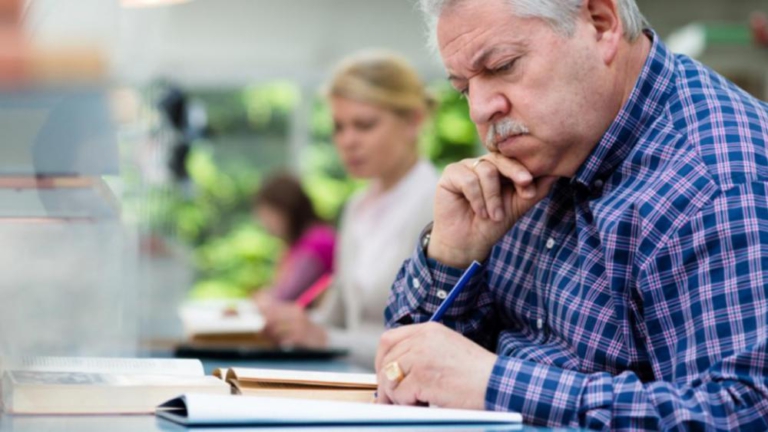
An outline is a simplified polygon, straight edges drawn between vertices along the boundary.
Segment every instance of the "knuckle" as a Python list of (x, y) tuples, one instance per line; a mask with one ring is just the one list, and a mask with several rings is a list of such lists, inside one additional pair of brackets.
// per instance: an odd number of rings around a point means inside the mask
[(484, 168), (477, 170), (479, 177), (489, 182), (495, 181), (497, 178), (497, 171), (495, 167), (491, 166), (488, 163), (480, 165)]
[(464, 164), (463, 166), (464, 161), (460, 161), (462, 162), (457, 162), (447, 165), (444, 171), (444, 173), (448, 175), (453, 174), (462, 168), (463, 168)]
[(381, 357), (383, 358), (388, 352), (396, 343), (395, 337), (386, 333), (380, 338), (379, 345), (378, 349)]
[(464, 176), (460, 181), (463, 188), (467, 191), (473, 193), (479, 191), (479, 186), (477, 178), (473, 176)]

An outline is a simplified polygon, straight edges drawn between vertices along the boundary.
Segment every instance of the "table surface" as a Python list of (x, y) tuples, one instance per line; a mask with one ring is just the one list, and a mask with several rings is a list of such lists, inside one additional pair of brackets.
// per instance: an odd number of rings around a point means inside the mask
[(325, 432), (342, 430), (349, 431), (392, 431), (403, 432), (407, 431), (422, 432), (452, 431), (483, 432), (519, 431), (534, 432), (552, 430), (525, 426), (494, 427), (448, 426), (432, 427), (428, 426), (366, 427), (357, 426), (345, 427), (336, 426), (330, 427), (304, 427), (252, 428), (248, 427), (224, 428), (188, 428), (150, 415), (98, 416), (32, 416), (4, 415), (0, 414), (0, 431), (5, 432), (45, 432), (64, 431), (94, 432), (98, 431), (125, 432), (166, 431), (164, 432), (227, 430), (237, 432), (259, 431), (300, 432)]
[[(523, 426), (499, 427), (478, 427), (464, 426), (448, 427), (444, 426), (436, 427), (423, 426), (419, 427), (406, 427), (402, 426), (392, 427), (363, 427), (359, 426), (345, 427), (336, 426), (316, 428), (312, 427), (248, 428), (187, 428), (150, 415), (60, 416), (16, 415), (5, 415), (0, 412), (0, 432), (48, 431), (52, 432), (65, 431), (114, 431), (121, 432), (168, 431), (168, 432), (189, 430), (194, 431), (231, 430), (239, 432), (256, 431), (276, 431), (285, 432), (292, 431), (311, 432), (340, 430), (393, 431), (412, 431), (425, 432), (449, 430), (454, 431), (470, 431), (474, 432), (485, 431), (546, 431), (546, 429)], [(274, 368), (279, 369), (342, 372), (369, 372), (371, 371), (343, 360), (325, 361), (210, 361), (204, 360), (203, 364), (207, 375), (217, 368), (231, 367)], [(162, 357), (162, 355), (153, 355), (153, 357)]]

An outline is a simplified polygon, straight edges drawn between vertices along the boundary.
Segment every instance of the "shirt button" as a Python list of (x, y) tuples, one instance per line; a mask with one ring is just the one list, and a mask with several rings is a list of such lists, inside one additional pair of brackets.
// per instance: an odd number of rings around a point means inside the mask
[(543, 328), (543, 319), (539, 318), (536, 322), (537, 329), (540, 330)]
[(596, 180), (593, 186), (598, 189), (603, 187), (604, 186), (604, 182), (601, 180)]
[(555, 245), (556, 243), (554, 238), (549, 238), (546, 243), (546, 248), (548, 249), (552, 249)]
[(413, 277), (412, 282), (413, 287), (417, 289), (420, 288), (420, 281), (418, 279), (414, 278)]
[(444, 290), (441, 290), (437, 291), (437, 297), (442, 300), (446, 298), (447, 296), (447, 292)]

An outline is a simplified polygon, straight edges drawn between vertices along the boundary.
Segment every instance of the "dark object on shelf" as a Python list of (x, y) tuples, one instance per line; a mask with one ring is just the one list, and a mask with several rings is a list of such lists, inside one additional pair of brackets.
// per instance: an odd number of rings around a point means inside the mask
[(174, 356), (178, 358), (189, 358), (235, 360), (290, 360), (294, 361), (309, 360), (330, 360), (348, 355), (348, 350), (339, 348), (317, 349), (293, 348), (274, 348), (247, 346), (214, 347), (206, 346), (198, 346), (191, 344), (181, 344), (176, 347), (174, 351)]

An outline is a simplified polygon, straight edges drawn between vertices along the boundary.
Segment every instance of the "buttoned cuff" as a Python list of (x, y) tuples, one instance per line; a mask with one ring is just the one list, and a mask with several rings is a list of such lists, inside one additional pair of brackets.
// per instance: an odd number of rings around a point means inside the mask
[[(419, 310), (427, 314), (432, 314), (437, 310), (450, 291), (458, 281), (465, 270), (445, 265), (433, 259), (428, 259), (421, 247), (417, 247), (411, 259), (406, 262), (404, 275), (408, 293), (404, 297), (407, 303), (407, 307), (400, 310)], [(466, 299), (473, 298), (484, 277), (484, 272), (481, 268), (468, 282), (461, 294), (443, 316), (447, 319), (452, 315), (459, 315), (467, 309)], [(420, 322), (426, 321), (429, 317), (422, 317), (413, 321)]]

